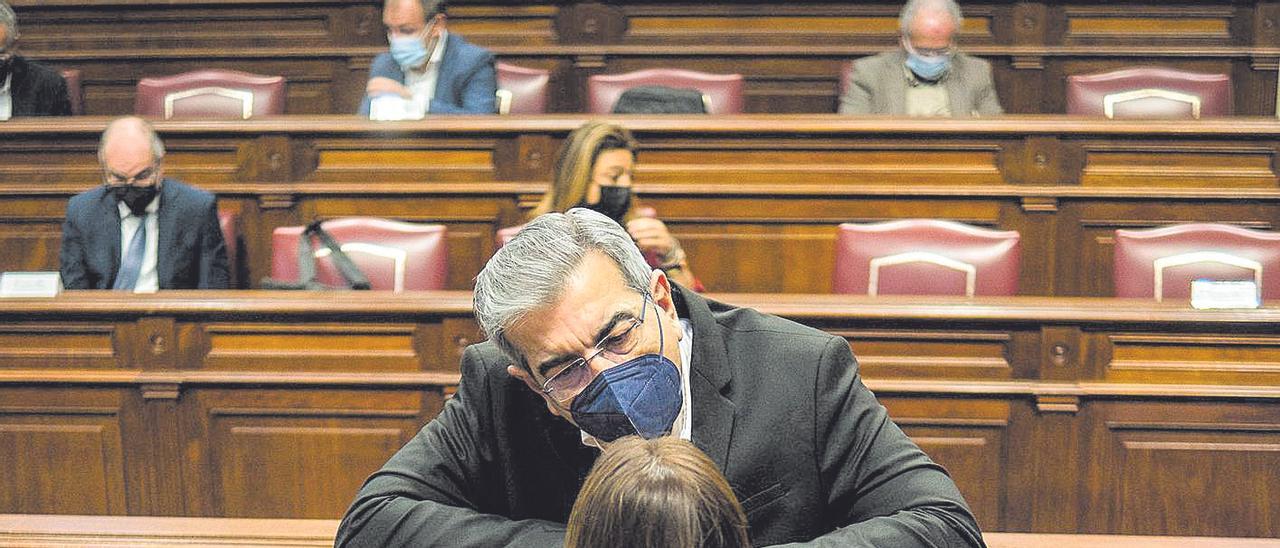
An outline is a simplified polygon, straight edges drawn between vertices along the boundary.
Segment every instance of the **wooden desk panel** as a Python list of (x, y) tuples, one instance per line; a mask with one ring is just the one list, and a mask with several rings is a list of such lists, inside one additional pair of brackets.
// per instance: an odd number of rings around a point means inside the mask
[[(364, 479), (440, 410), (457, 383), (460, 350), (479, 338), (466, 292), (168, 292), (146, 296), (76, 291), (52, 300), (0, 300), (0, 325), (10, 326), (13, 346), (0, 366), (0, 454), (9, 448), (14, 474), (0, 478), (0, 512), (57, 512), (248, 517), (338, 517)], [(1278, 536), (1280, 527), (1264, 505), (1280, 488), (1265, 471), (1280, 467), (1280, 374), (1274, 337), (1280, 310), (1194, 311), (1179, 303), (1055, 298), (927, 299), (789, 295), (721, 294), (718, 299), (759, 308), (849, 338), (865, 380), (902, 428), (953, 475), (987, 530), (1199, 535)], [(68, 337), (78, 326), (91, 333), (112, 333), (105, 350), (99, 337)], [(98, 363), (77, 358), (77, 351), (101, 356)]]
[[(1270, 119), (1138, 123), (1051, 117), (1015, 117), (987, 120), (927, 120), (800, 116), (744, 116), (694, 119), (622, 117), (642, 142), (636, 190), (682, 241), (699, 276), (715, 291), (810, 293), (829, 292), (836, 224), (932, 216), (1021, 232), (1025, 258), (1020, 292), (1030, 295), (1111, 295), (1112, 231), (1194, 221), (1225, 222), (1271, 230), (1280, 216), (1276, 152), (1280, 147), (1280, 123)], [(239, 212), (250, 284), (269, 274), (271, 231), (279, 226), (302, 225), (313, 219), (364, 214), (447, 225), (450, 232), (450, 289), (466, 289), (492, 252), (497, 229), (519, 223), (541, 196), (561, 138), (587, 118), (575, 116), (467, 117), (381, 124), (345, 117), (290, 117), (244, 121), (158, 122), (168, 147), (167, 174), (219, 194), (221, 210)], [(96, 144), (106, 118), (15, 120), (0, 126), (0, 247), (0, 270), (55, 270), (66, 199), (97, 183)]]

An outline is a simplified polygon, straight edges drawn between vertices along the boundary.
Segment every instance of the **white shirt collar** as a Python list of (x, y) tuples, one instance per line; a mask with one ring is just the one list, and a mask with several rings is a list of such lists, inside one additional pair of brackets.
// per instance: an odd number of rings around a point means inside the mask
[(12, 105), (11, 84), (13, 75), (11, 70), (0, 87), (0, 121), (9, 120), (12, 116)]

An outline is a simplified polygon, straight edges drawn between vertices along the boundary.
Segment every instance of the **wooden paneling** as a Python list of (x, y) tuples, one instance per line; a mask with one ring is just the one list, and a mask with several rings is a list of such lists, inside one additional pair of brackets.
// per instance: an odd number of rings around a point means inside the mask
[[(100, 338), (66, 338), (67, 332), (103, 333), (102, 325), (115, 325), (114, 361), (132, 369), (67, 366), (58, 361), (18, 363), (0, 370), (0, 452), (7, 466), (0, 476), (0, 512), (72, 512), (96, 514), (338, 518), (364, 479), (440, 411), (458, 381), (458, 353), (479, 338), (466, 292), (173, 292), (139, 296), (102, 292), (72, 292), (51, 300), (0, 300), (0, 324), (28, 326), (11, 342), (55, 356), (73, 346), (101, 353)], [(1177, 303), (1081, 298), (931, 298), (718, 294), (716, 300), (758, 308), (846, 337), (859, 360), (863, 377), (904, 431), (953, 476), (986, 530), (1278, 537), (1274, 503), (1280, 485), (1273, 479), (1280, 448), (1280, 392), (1275, 335), (1280, 309), (1196, 311)]]
[[(1117, 122), (1048, 116), (964, 121), (857, 118), (813, 115), (755, 116), (688, 119), (622, 117), (641, 142), (635, 189), (644, 203), (653, 206), (686, 248), (694, 271), (712, 291), (818, 293), (830, 291), (837, 224), (921, 217), (947, 219), (1020, 232), (1025, 252), (1019, 292), (1026, 295), (1111, 296), (1113, 230), (1193, 221), (1230, 223), (1258, 229), (1274, 229), (1280, 216), (1279, 160), (1280, 124), (1273, 119), (1210, 120), (1190, 122)], [(218, 194), (220, 209), (239, 213), (247, 287), (269, 274), (272, 230), (320, 219), (367, 215), (444, 224), (449, 229), (449, 289), (467, 289), (494, 249), (496, 230), (519, 223), (542, 196), (560, 140), (586, 117), (465, 117), (385, 124), (342, 117), (291, 117), (240, 122), (159, 122), (158, 127), (170, 151), (165, 173)], [(101, 175), (93, 153), (106, 118), (10, 121), (0, 127), (0, 237), (2, 270), (56, 270), (62, 218), (67, 198), (96, 184)]]
[[(657, 0), (620, 3), (572, 1), (526, 5), (494, 0), (451, 2), (450, 29), (491, 50), (503, 61), (552, 70), (552, 112), (581, 112), (586, 77), (659, 66), (744, 74), (748, 112), (801, 113), (834, 112), (840, 64), (896, 45), (900, 2), (778, 2), (759, 4)], [(35, 59), (84, 71), (86, 107), (89, 114), (117, 114), (132, 111), (133, 87), (142, 76), (169, 74), (200, 66), (219, 66), (288, 77), (288, 112), (301, 114), (346, 113), (356, 110), (371, 59), (385, 48), (378, 0), (241, 0), (221, 3), (148, 0), (78, 2), (19, 0), (14, 3), (22, 22), (24, 51)], [(1173, 5), (1145, 0), (1108, 3), (1036, 0), (1016, 3), (990, 1), (964, 2), (965, 20), (959, 41), (963, 49), (993, 62), (998, 92), (1007, 111), (1017, 113), (1060, 113), (1065, 109), (1065, 76), (1126, 66), (1149, 64), (1232, 74), (1239, 114), (1261, 115), (1274, 113), (1279, 10), (1272, 0), (1219, 0)]]

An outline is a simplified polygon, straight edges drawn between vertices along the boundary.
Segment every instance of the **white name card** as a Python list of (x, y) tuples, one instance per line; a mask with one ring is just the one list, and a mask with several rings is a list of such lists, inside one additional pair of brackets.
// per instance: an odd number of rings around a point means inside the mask
[(62, 285), (59, 272), (7, 272), (0, 275), (0, 297), (55, 297), (62, 291)]
[(1193, 280), (1191, 287), (1191, 305), (1197, 309), (1254, 308), (1261, 306), (1259, 290), (1257, 283), (1250, 281)]
[(390, 94), (385, 94), (371, 98), (369, 120), (385, 121), (419, 120), (425, 118), (424, 110), (414, 101)]

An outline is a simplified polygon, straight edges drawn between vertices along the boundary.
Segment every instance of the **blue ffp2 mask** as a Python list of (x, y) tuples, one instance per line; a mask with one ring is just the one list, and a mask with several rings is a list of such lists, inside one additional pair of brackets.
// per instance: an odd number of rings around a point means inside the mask
[(593, 379), (573, 401), (569, 411), (580, 428), (597, 439), (607, 442), (629, 435), (639, 435), (647, 440), (668, 434), (681, 409), (683, 399), (680, 374), (675, 364), (663, 355), (662, 331), (660, 327), (660, 348), (657, 354), (646, 354), (605, 370)]
[(947, 71), (950, 65), (950, 56), (946, 55), (928, 56), (924, 56), (914, 53), (908, 53), (906, 65), (909, 70), (921, 79), (929, 81), (935, 81), (942, 77)]
[(390, 51), (392, 57), (402, 69), (408, 70), (422, 66), (428, 58), (428, 49), (419, 35), (408, 36), (389, 37)]

